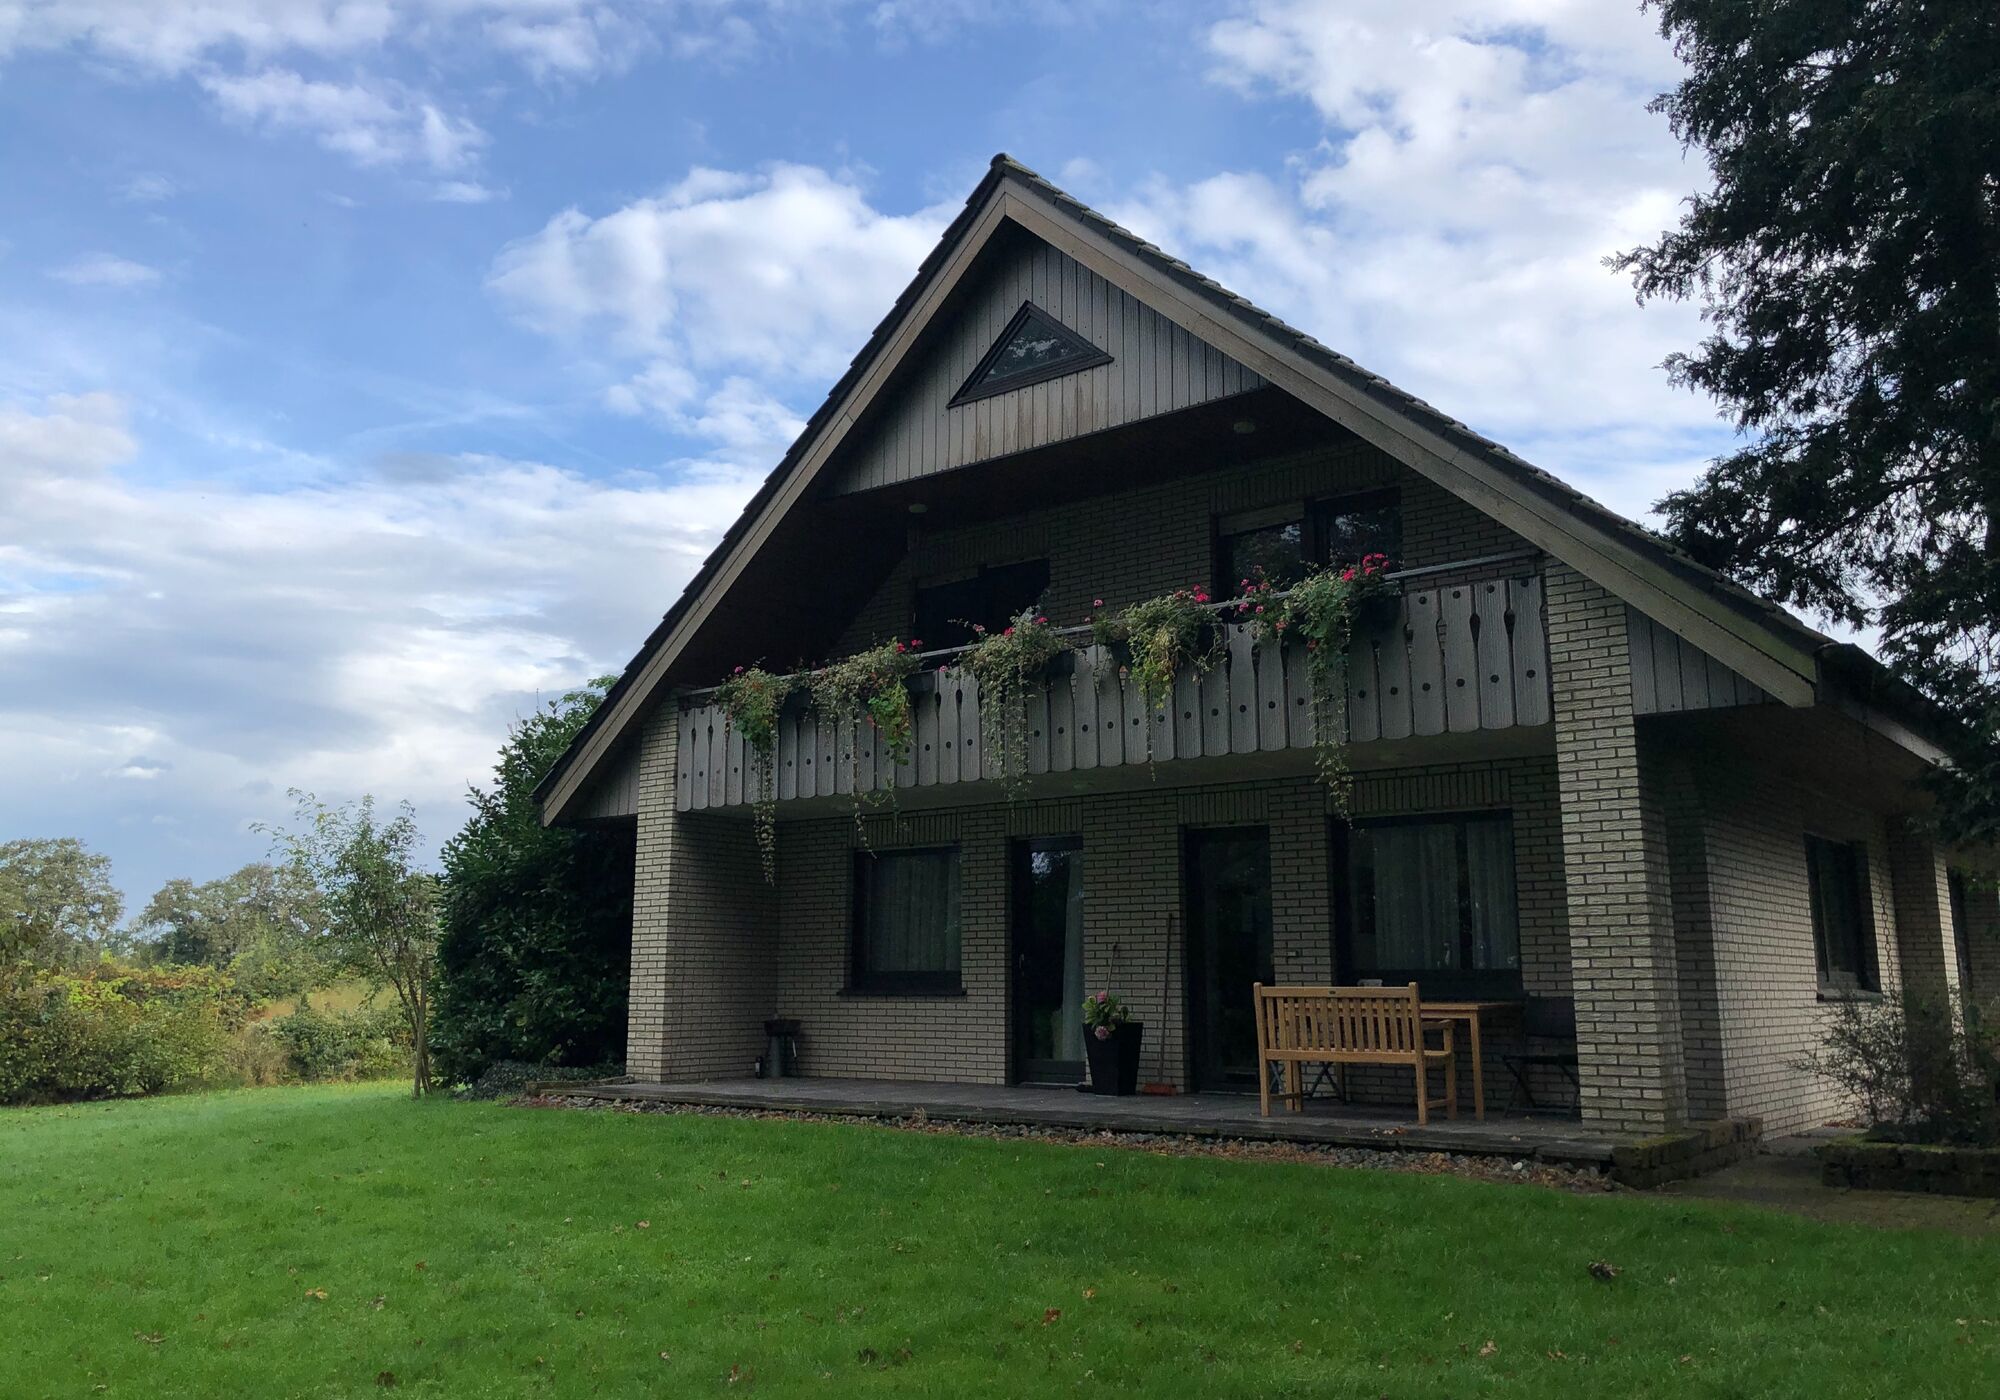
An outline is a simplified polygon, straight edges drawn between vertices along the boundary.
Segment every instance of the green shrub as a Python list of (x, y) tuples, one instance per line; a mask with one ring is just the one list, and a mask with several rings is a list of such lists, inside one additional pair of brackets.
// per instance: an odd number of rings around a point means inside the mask
[(1874, 1137), (1901, 1142), (1986, 1146), (2000, 1145), (2000, 1013), (2000, 1005), (1983, 1012), (1963, 1004), (1956, 994), (1944, 999), (1892, 995), (1878, 1002), (1848, 1001), (1836, 1007), (1822, 1049), (1802, 1062), (1803, 1067), (1833, 1081), (1855, 1103)]
[(409, 1071), (409, 1034), (405, 1020), (397, 1009), (364, 1007), (339, 1013), (305, 1007), (267, 1024), (270, 1036), (284, 1050), (289, 1078), (311, 1082), (379, 1078)]
[(149, 1094), (212, 1082), (225, 1064), (233, 1036), (246, 1022), (251, 1006), (227, 975), (202, 967), (135, 968), (106, 959), (77, 973), (39, 971), (0, 990), (0, 1103), (65, 1101)]

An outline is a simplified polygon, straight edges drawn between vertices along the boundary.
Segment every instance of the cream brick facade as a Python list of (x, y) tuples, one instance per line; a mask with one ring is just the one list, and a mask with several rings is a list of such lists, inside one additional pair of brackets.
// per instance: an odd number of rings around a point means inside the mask
[[(1867, 806), (1781, 776), (1755, 752), (1702, 748), (1666, 720), (1634, 715), (1625, 603), (1558, 562), (1543, 564), (1554, 720), (1500, 756), (1428, 761), (1418, 740), (1399, 763), (1361, 772), (1353, 801), (1356, 816), (1503, 810), (1513, 815), (1523, 983), (1530, 994), (1576, 997), (1584, 1119), (1598, 1126), (1649, 1132), (1690, 1117), (1761, 1115), (1772, 1133), (1820, 1123), (1846, 1107), (1795, 1065), (1824, 1033), (1805, 870), (1806, 832), (1865, 843), (1877, 957), (1885, 987), (1956, 980), (1956, 938), (1966, 938), (1974, 992), (2000, 995), (2000, 910), (1988, 885), (1974, 888), (1966, 930), (1953, 930), (1942, 861), (1915, 830)], [(644, 1081), (744, 1075), (763, 1048), (761, 1021), (775, 1014), (800, 1019), (802, 1068), (815, 1075), (1005, 1083), (1010, 1075), (1010, 849), (1032, 836), (1081, 836), (1086, 870), (1085, 979), (1128, 996), (1148, 1028), (1141, 1078), (1185, 1088), (1190, 1080), (1181, 862), (1186, 832), (1207, 826), (1262, 826), (1271, 838), (1274, 963), (1280, 981), (1336, 980), (1334, 910), (1341, 889), (1325, 792), (1308, 774), (1192, 785), (1169, 763), (1144, 787), (1008, 804), (984, 784), (963, 789), (964, 804), (865, 819), (872, 849), (949, 844), (961, 851), (962, 995), (870, 997), (847, 988), (857, 826), (849, 815), (781, 819), (776, 886), (764, 883), (746, 818), (674, 812), (675, 727), (664, 710), (646, 727), (641, 754), (629, 1071)], [(1390, 484), (1402, 490), (1407, 563), (1444, 563), (1524, 548), (1518, 536), (1366, 446), (1351, 444), (980, 525), (924, 533), (848, 629), (841, 651), (905, 630), (915, 582), (1007, 560), (1046, 555), (1052, 571), (1048, 610), (1068, 622), (1100, 596), (1115, 604), (1210, 579), (1215, 521), (1234, 512)], [(1507, 1103), (1503, 1029), (1488, 1043), (1488, 1101)], [(1355, 1092), (1400, 1102), (1408, 1086), (1391, 1076), (1353, 1075)], [(1535, 1083), (1539, 1099), (1568, 1090), (1553, 1072)]]

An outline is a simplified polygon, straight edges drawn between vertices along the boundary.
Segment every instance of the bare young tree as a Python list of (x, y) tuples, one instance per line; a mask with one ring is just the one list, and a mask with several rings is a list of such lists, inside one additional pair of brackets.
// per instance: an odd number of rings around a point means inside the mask
[(412, 807), (403, 802), (392, 819), (378, 820), (372, 797), (331, 808), (310, 794), (294, 790), (295, 828), (258, 827), (273, 838), (274, 854), (298, 874), (315, 893), (314, 923), (335, 959), (358, 974), (389, 984), (395, 991), (411, 1037), (414, 1095), (421, 1097), (430, 1091), (429, 1013), (439, 931), (436, 877), (414, 868), (418, 833)]

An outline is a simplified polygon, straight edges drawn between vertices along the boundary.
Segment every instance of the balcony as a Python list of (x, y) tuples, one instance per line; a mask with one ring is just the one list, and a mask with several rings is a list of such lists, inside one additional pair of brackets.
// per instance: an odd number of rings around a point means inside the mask
[[(1402, 588), (1392, 620), (1355, 637), (1347, 655), (1348, 744), (1540, 725), (1550, 721), (1550, 693), (1539, 556), (1514, 553), (1392, 575)], [(1302, 647), (1256, 645), (1247, 625), (1226, 623), (1219, 658), (1204, 675), (1187, 668), (1177, 679), (1172, 705), (1149, 710), (1107, 650), (1086, 642), (1054, 665), (1046, 685), (1026, 700), (1026, 771), (1030, 776), (1300, 750), (1313, 747), (1311, 689)], [(830, 722), (801, 707), (788, 708), (780, 723), (773, 766), (780, 803), (879, 790), (998, 781), (999, 759), (983, 752), (978, 684), (946, 654), (937, 668), (910, 681), (915, 730), (910, 759), (893, 768), (879, 757), (872, 727), (853, 721)], [(759, 794), (743, 741), (722, 709), (695, 693), (684, 698), (679, 716), (677, 806), (683, 812), (745, 807)]]

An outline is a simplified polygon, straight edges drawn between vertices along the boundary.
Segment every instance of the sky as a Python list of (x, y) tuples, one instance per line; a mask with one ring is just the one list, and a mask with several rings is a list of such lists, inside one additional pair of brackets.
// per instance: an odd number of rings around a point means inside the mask
[(1678, 71), (1650, 18), (1618, 0), (1158, 0), (203, 0), (0, 0), (0, 838), (76, 835), (107, 855), (135, 909), (168, 877), (217, 878), (267, 851), (255, 824), (286, 819), (289, 789), (412, 802), (433, 846), (458, 829), (512, 719), (588, 677), (619, 670), (878, 321), (997, 151), (1005, 151), (1231, 288), (1635, 517), (1730, 441), (1711, 404), (1669, 386), (1659, 364), (1702, 332), (1696, 307), (1640, 304), (1604, 257), (1657, 235), (1705, 172), (1644, 106)]

